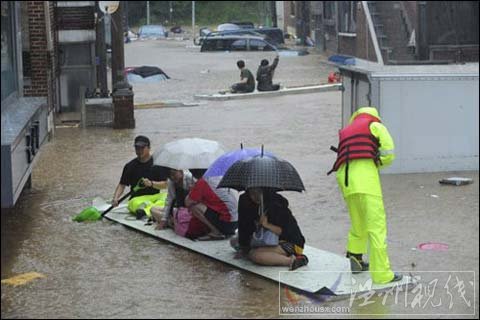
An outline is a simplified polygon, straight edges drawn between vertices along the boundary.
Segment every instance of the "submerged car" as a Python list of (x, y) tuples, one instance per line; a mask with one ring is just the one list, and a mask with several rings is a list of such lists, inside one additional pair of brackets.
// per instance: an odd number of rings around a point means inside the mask
[(168, 32), (164, 26), (160, 25), (143, 25), (139, 30), (138, 34), (138, 38), (141, 40), (152, 39), (154, 40), (159, 39), (163, 39), (168, 37)]
[(251, 29), (255, 28), (254, 24), (252, 22), (240, 21), (232, 21), (228, 23), (234, 24), (238, 26), (243, 29)]
[(213, 51), (275, 51), (278, 49), (276, 47), (260, 37), (229, 35), (231, 36), (226, 36), (208, 37), (204, 40), (200, 52)]
[(261, 27), (263, 28), (243, 28), (231, 29), (211, 32), (207, 32), (211, 30), (205, 28), (203, 33), (198, 41), (200, 45), (202, 44), (204, 39), (208, 37), (220, 35), (249, 35), (261, 37), (268, 42), (276, 46), (280, 45), (285, 43), (284, 38), (284, 32), (279, 28)]
[(210, 32), (206, 35), (202, 36), (198, 39), (198, 45), (202, 45), (204, 40), (207, 38), (215, 37), (236, 36), (253, 36), (263, 38), (263, 39), (268, 41), (268, 40), (265, 35), (263, 35), (250, 29), (237, 29), (239, 30), (234, 30), (218, 31)]
[(242, 29), (241, 28), (241, 27), (235, 24), (231, 23), (225, 23), (217, 26), (216, 30), (219, 31), (236, 30)]
[(285, 43), (284, 38), (284, 34), (283, 30), (279, 28), (263, 27), (264, 28), (259, 28), (251, 29), (254, 31), (258, 33), (262, 34), (266, 36), (266, 40), (276, 45)]

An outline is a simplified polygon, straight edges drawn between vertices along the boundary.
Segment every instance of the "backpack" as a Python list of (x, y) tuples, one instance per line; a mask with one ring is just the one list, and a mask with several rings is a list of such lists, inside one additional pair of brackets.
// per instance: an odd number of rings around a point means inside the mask
[(188, 209), (189, 208), (183, 207), (178, 207), (180, 208), (176, 208), (173, 210), (174, 226), (174, 230), (176, 234), (181, 236), (185, 238), (188, 231), (191, 218), (192, 220), (192, 215)]

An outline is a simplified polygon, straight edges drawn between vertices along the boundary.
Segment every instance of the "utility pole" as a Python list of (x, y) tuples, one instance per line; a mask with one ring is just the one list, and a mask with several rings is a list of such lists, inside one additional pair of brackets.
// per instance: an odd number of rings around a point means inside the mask
[(267, 27), (271, 27), (271, 17), (269, 9), (270, 9), (269, 5), (270, 4), (266, 1), (261, 2), (263, 3), (264, 21), (264, 25)]
[(113, 115), (113, 127), (116, 129), (135, 128), (134, 109), (134, 102), (133, 104), (134, 95), (132, 89), (124, 75), (124, 43), (123, 20), (124, 2), (120, 0), (120, 4), (117, 11), (112, 14), (112, 83), (113, 91), (112, 89)]
[(276, 28), (277, 27), (278, 27), (277, 19), (276, 6), (276, 2), (274, 1), (270, 1), (271, 10), (272, 22), (272, 26)]
[(105, 16), (98, 6), (97, 6), (96, 10), (97, 14), (96, 35), (96, 57), (97, 79), (97, 86), (100, 90), (101, 97), (106, 97), (108, 94), (108, 83), (106, 50), (105, 35)]
[(193, 42), (195, 45), (195, 1), (192, 1), (192, 36)]
[(120, 1), (120, 4), (116, 12), (111, 15), (111, 32), (112, 66), (112, 87), (114, 87), (116, 83), (123, 79), (124, 61), (124, 39), (122, 22), (123, 12), (123, 1)]
[(149, 2), (151, 1), (146, 1), (146, 9), (147, 13), (146, 11), (147, 17), (147, 25), (151, 24), (150, 23), (150, 4)]
[(128, 1), (124, 1), (125, 8), (124, 13), (124, 30), (128, 32), (130, 28), (128, 16), (129, 9), (128, 6)]

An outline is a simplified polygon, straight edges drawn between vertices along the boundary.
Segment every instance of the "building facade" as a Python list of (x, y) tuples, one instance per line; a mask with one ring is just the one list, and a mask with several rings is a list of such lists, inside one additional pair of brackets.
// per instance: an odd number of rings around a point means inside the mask
[(277, 1), (277, 25), (286, 32), (295, 36), (303, 41), (308, 37), (312, 39), (317, 49), (328, 54), (342, 54), (354, 56), (368, 60), (388, 64), (403, 64), (425, 62), (470, 62), (479, 61), (479, 25), (478, 21), (479, 3), (470, 1), (282, 1)]
[(1, 139), (2, 143), (1, 160), (2, 173), (1, 178), (1, 201), (2, 207), (10, 207), (14, 205), (24, 187), (31, 184), (31, 173), (44, 144), (53, 133), (54, 114), (58, 107), (58, 97), (57, 38), (54, 15), (54, 2), (46, 1), (1, 1), (1, 98)]

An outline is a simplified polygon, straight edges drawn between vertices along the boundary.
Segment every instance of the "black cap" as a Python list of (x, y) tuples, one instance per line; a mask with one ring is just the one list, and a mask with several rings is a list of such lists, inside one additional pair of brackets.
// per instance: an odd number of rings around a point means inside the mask
[(150, 147), (150, 140), (145, 136), (140, 135), (135, 138), (134, 146), (137, 147)]

